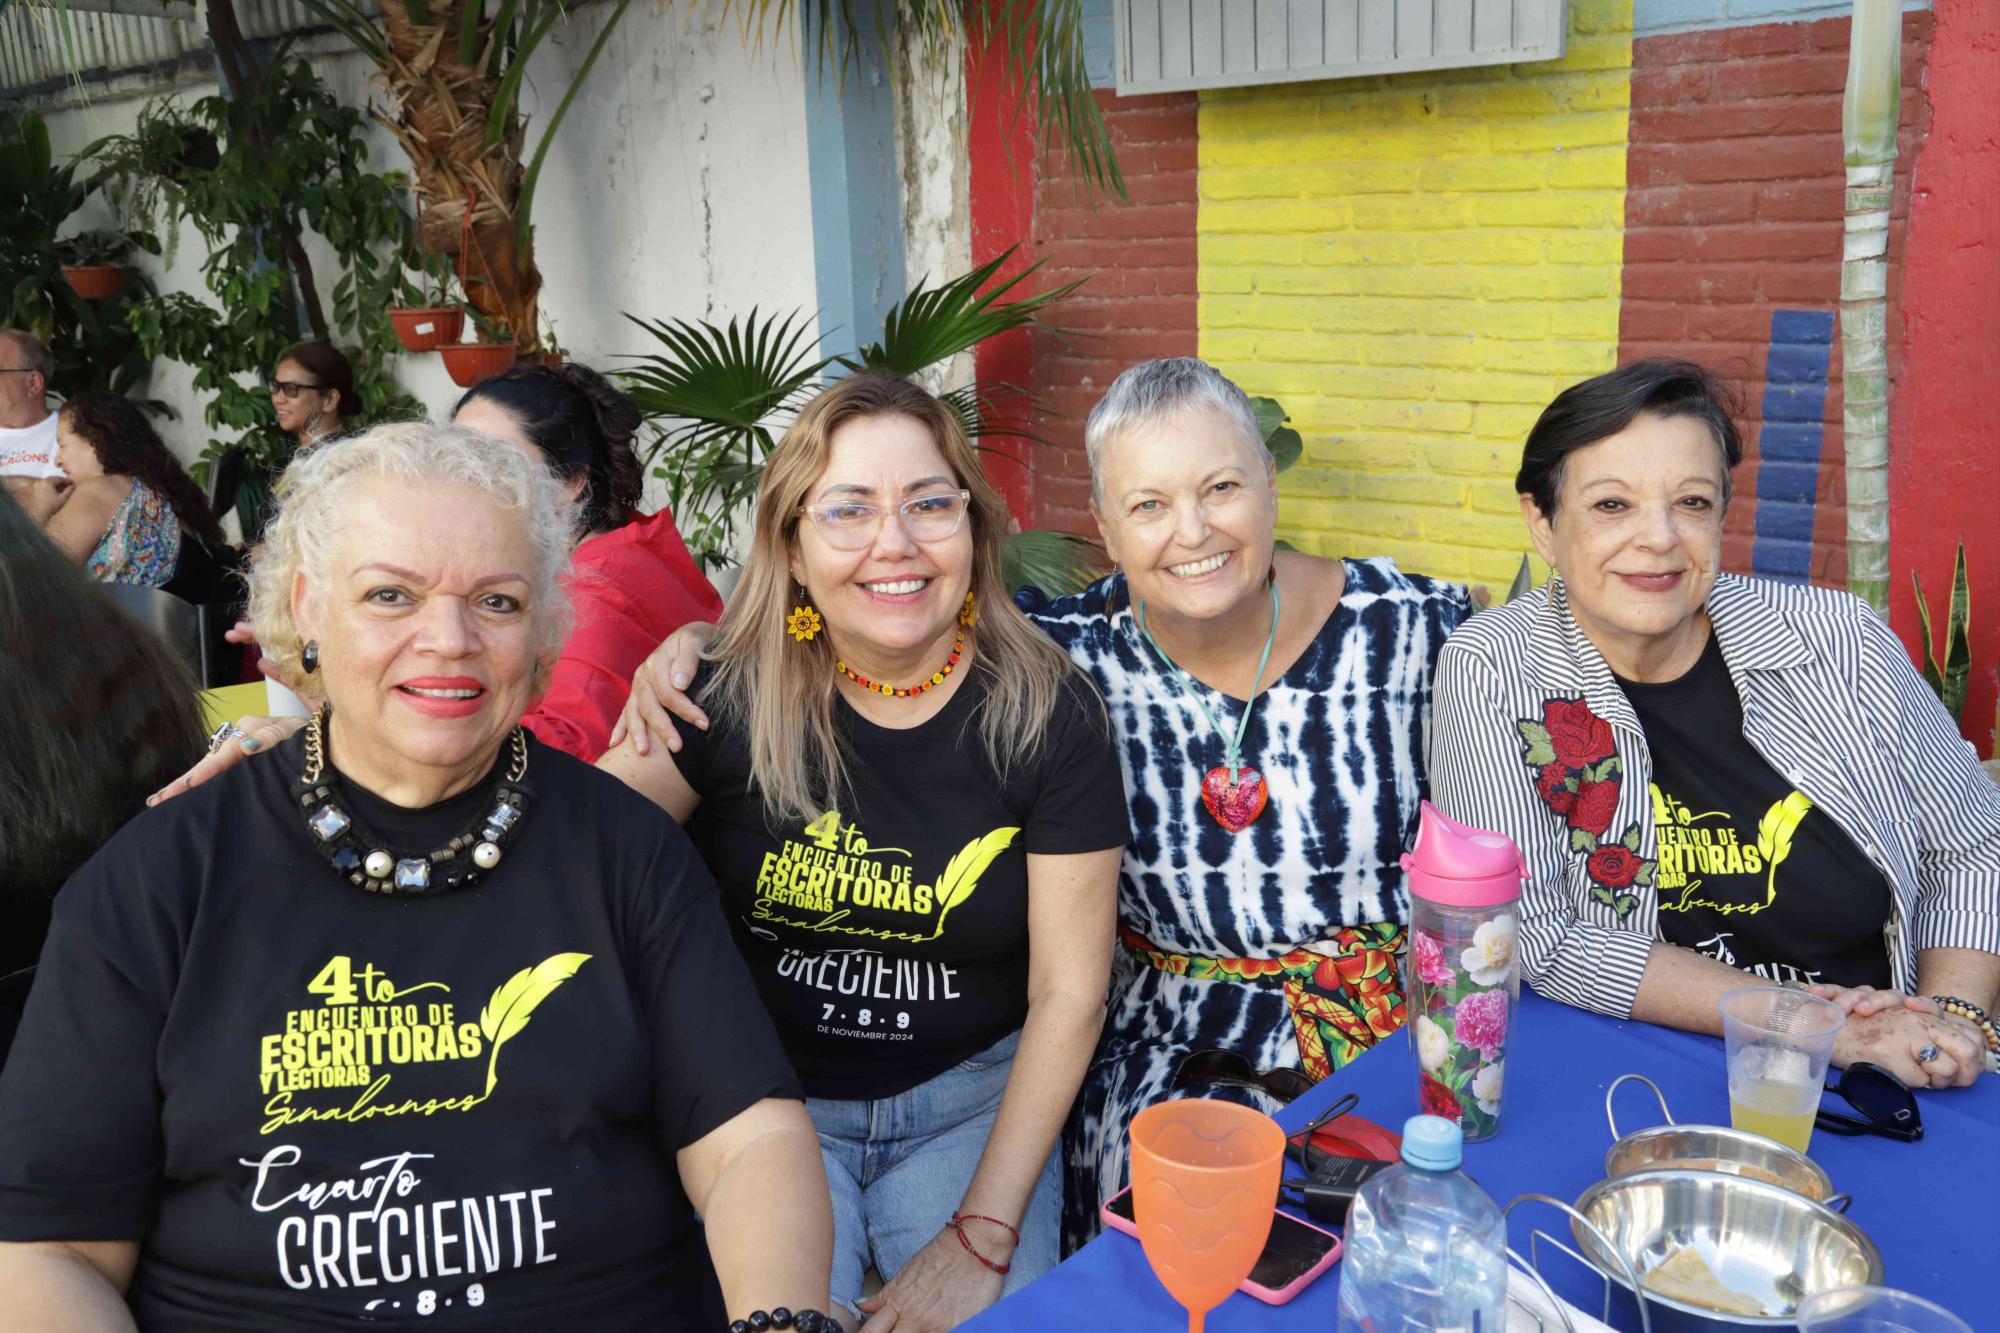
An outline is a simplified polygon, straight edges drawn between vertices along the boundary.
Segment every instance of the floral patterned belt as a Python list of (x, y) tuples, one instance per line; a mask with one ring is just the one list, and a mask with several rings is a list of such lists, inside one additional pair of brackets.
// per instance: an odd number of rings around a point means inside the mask
[(1404, 946), (1405, 927), (1391, 923), (1374, 923), (1342, 928), (1324, 938), (1276, 958), (1239, 958), (1178, 954), (1162, 950), (1131, 929), (1120, 926), (1120, 943), (1138, 960), (1162, 972), (1202, 980), (1281, 987), (1294, 1024), (1303, 1070), (1318, 1081), (1404, 1026), (1406, 1005), (1400, 988), (1396, 957)]

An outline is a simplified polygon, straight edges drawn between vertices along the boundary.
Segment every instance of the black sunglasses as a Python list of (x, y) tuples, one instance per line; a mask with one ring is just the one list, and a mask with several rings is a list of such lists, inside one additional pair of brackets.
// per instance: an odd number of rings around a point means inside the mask
[(1241, 1053), (1224, 1049), (1208, 1049), (1191, 1054), (1183, 1059), (1175, 1074), (1172, 1086), (1176, 1091), (1218, 1085), (1248, 1088), (1261, 1091), (1282, 1103), (1289, 1103), (1313, 1087), (1314, 1081), (1300, 1069), (1284, 1067), (1260, 1071)]
[(1924, 1137), (1916, 1095), (1890, 1071), (1873, 1063), (1859, 1062), (1844, 1070), (1836, 1082), (1827, 1083), (1824, 1090), (1837, 1093), (1864, 1118), (1856, 1118), (1822, 1108), (1816, 1115), (1815, 1126), (1830, 1133), (1847, 1136), (1874, 1135), (1912, 1143)]

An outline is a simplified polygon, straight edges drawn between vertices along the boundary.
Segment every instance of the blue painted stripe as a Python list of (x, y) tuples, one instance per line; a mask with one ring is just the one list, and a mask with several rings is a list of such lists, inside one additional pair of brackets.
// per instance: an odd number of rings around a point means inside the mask
[(1752, 565), (1754, 574), (1790, 582), (1809, 582), (1830, 357), (1836, 317), (1832, 311), (1777, 310), (1772, 313), (1756, 482), (1757, 505)]
[(1080, 0), (1081, 30), (1087, 75), (1093, 88), (1108, 88), (1116, 85), (1116, 48), (1113, 0)]
[[(858, 53), (822, 64), (810, 54), (805, 105), (815, 271), (821, 354), (846, 354), (881, 338), (885, 315), (906, 293), (902, 192), (897, 149), (895, 102), (887, 71), (891, 68), (875, 9), (860, 5), (853, 10), (860, 29)], [(809, 53), (818, 52), (820, 39), (812, 27), (817, 8), (807, 7), (803, 43)]]
[[(1634, 33), (1639, 37), (1719, 28), (1852, 17), (1852, 0), (1634, 0)], [(1905, 13), (1930, 9), (1929, 0), (1903, 0)]]

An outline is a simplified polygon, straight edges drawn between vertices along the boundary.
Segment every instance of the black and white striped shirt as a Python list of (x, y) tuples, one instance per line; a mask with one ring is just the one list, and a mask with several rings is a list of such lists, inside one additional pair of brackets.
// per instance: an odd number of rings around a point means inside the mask
[[(1845, 831), (1892, 885), (1893, 910), (1884, 932), (1895, 986), (1914, 992), (1917, 950), (1949, 946), (2000, 953), (2000, 793), (1888, 627), (1861, 600), (1842, 592), (1724, 574), (1705, 604), (1743, 710), (1745, 740)], [(1582, 699), (1610, 728), (1624, 773), (1605, 841), (1627, 840), (1647, 865), (1656, 859), (1650, 752), (1639, 722), (1610, 668), (1571, 615), (1562, 581), (1554, 578), (1546, 587), (1471, 618), (1446, 642), (1438, 658), (1428, 763), (1433, 801), (1454, 818), (1508, 835), (1521, 847), (1528, 869), (1521, 934), (1523, 976), (1543, 993), (1572, 1004), (1623, 1017), (1630, 1013), (1650, 951), (1660, 934), (1649, 869), (1635, 883), (1608, 886), (1592, 877), (1585, 841), (1540, 793), (1521, 724), (1541, 721), (1547, 701)]]

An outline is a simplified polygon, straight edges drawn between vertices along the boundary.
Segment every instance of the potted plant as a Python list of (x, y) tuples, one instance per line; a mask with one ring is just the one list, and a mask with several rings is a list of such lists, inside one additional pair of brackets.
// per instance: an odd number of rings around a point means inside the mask
[(79, 297), (90, 301), (114, 298), (124, 290), (127, 270), (122, 262), (132, 243), (126, 232), (111, 230), (95, 230), (76, 234), (58, 242), (58, 252), (65, 278)]
[(444, 344), (438, 348), (450, 377), (459, 387), (469, 388), (484, 379), (514, 365), (519, 353), (514, 339), (493, 325), (475, 309), (471, 311), (476, 333), (486, 341)]
[(420, 284), (404, 280), (401, 305), (390, 308), (389, 317), (396, 336), (404, 348), (413, 352), (427, 352), (458, 343), (463, 330), (464, 310), (451, 300), (451, 277), (444, 262), (432, 253), (416, 251), (413, 266), (423, 276)]

